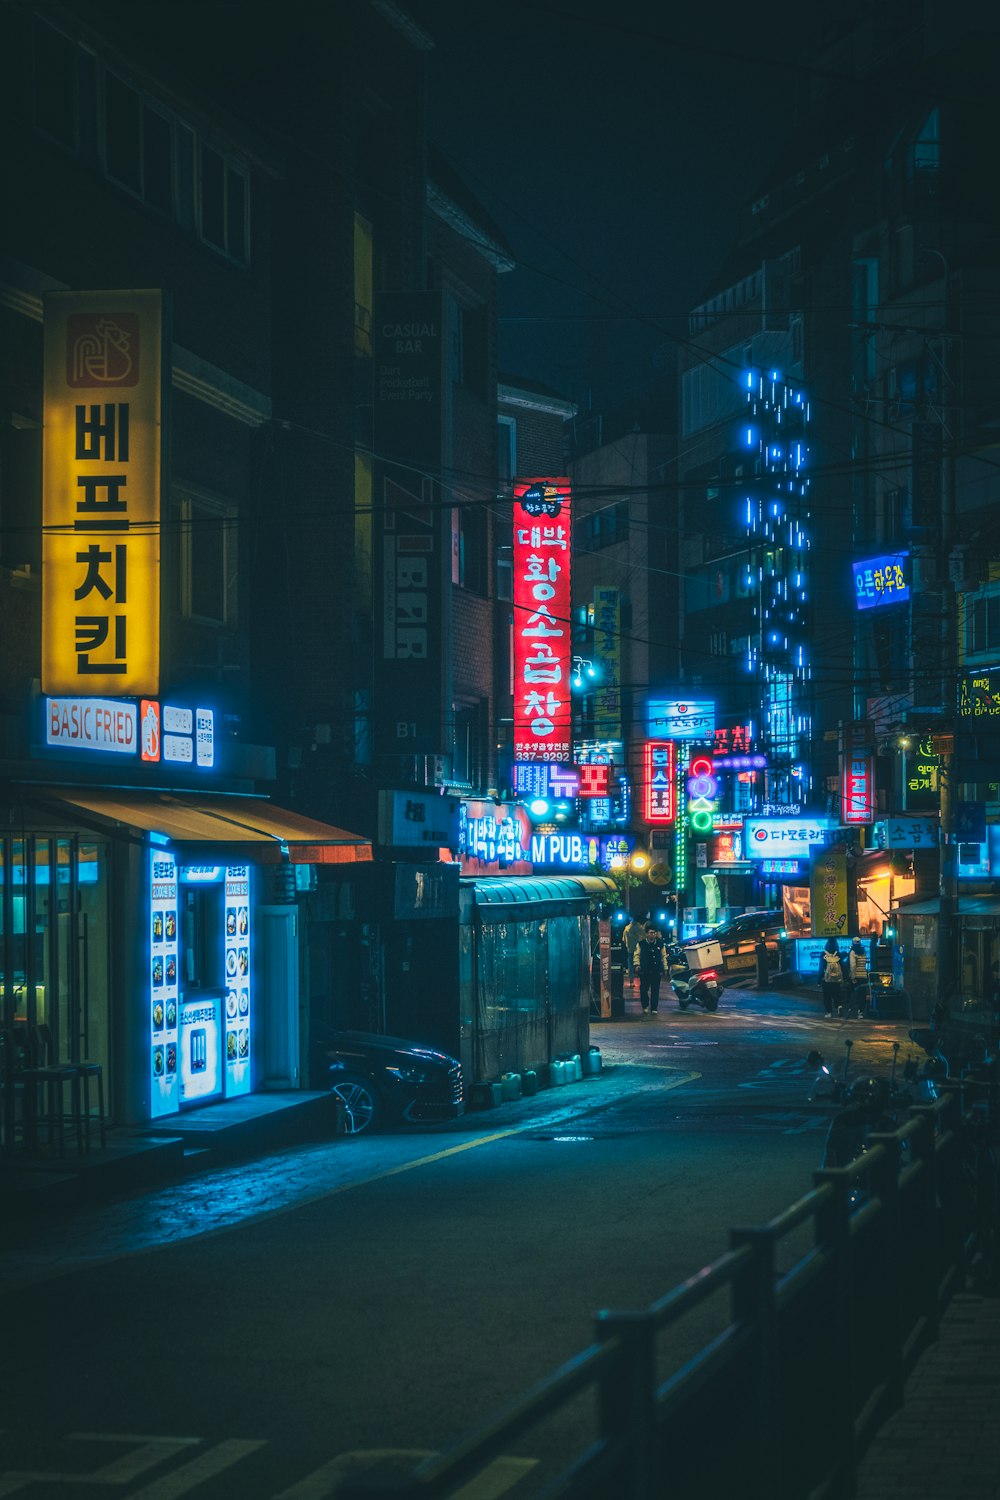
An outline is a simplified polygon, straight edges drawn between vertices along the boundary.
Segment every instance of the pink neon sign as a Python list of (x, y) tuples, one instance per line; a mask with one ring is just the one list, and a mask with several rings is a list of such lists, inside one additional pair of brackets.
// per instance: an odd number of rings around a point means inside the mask
[(569, 683), (571, 652), (571, 527), (570, 482), (566, 477), (515, 481), (514, 490), (514, 759), (520, 761), (571, 761), (571, 704)]

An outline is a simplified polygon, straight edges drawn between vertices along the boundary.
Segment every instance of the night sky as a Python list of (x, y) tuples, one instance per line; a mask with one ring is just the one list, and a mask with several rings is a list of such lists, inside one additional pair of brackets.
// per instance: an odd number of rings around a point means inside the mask
[[(436, 39), (431, 65), (431, 135), (505, 233), (519, 267), (500, 278), (501, 371), (538, 379), (585, 406), (619, 405), (648, 387), (672, 338), (686, 337), (686, 315), (728, 258), (736, 237), (736, 209), (794, 142), (792, 96), (797, 76), (816, 61), (817, 43), (830, 17), (844, 14), (846, 5), (736, 4), (729, 0), (690, 6), (597, 0), (405, 0), (407, 7)], [(960, 0), (946, 7), (949, 25), (998, 27), (996, 3)]]

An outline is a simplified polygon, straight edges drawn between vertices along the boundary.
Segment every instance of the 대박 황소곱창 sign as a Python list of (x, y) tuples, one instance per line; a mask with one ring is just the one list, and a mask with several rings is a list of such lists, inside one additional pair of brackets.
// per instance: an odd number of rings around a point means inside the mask
[(514, 560), (514, 759), (572, 762), (571, 738), (572, 720), (570, 677), (571, 655), (571, 514), (570, 481), (564, 477), (515, 481), (514, 490), (513, 554)]

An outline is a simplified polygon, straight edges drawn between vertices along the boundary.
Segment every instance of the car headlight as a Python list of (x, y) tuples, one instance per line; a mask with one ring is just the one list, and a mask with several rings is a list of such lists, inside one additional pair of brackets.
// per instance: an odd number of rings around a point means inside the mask
[(386, 1071), (401, 1081), (415, 1085), (422, 1085), (426, 1083), (430, 1076), (426, 1070), (417, 1064), (401, 1065), (387, 1067)]

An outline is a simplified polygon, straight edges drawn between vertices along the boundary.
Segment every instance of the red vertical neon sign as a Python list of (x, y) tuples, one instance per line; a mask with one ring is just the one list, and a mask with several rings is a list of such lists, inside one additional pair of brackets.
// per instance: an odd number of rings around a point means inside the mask
[(868, 824), (874, 821), (875, 809), (875, 770), (871, 739), (871, 726), (864, 721), (844, 725), (842, 732), (841, 759), (841, 817), (844, 825), (849, 826)]
[(514, 490), (514, 759), (521, 761), (572, 761), (570, 679), (571, 649), (571, 527), (570, 482), (566, 477), (515, 481)]
[(675, 743), (671, 740), (646, 740), (644, 752), (644, 810), (645, 820), (650, 823), (671, 823), (675, 821), (676, 811), (675, 768)]

